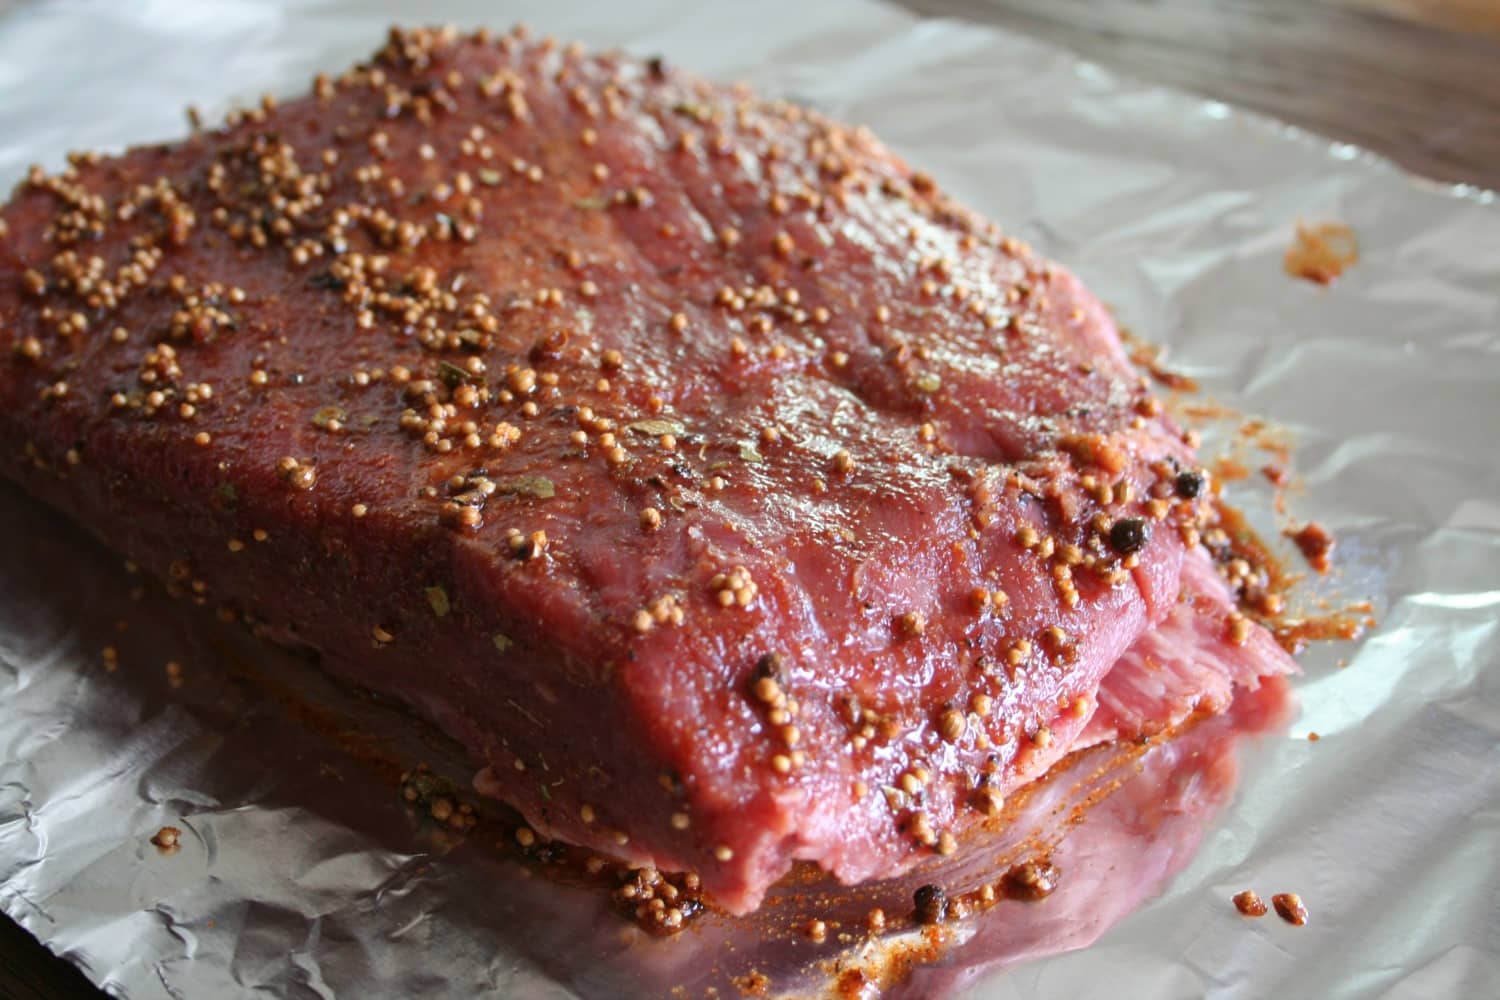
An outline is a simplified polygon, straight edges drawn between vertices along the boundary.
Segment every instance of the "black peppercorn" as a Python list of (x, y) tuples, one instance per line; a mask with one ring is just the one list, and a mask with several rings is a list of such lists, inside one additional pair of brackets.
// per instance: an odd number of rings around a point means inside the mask
[(1111, 547), (1122, 555), (1130, 555), (1143, 549), (1149, 540), (1149, 529), (1146, 521), (1141, 518), (1124, 518), (1115, 522), (1110, 529), (1109, 540)]
[(1187, 470), (1179, 473), (1175, 479), (1175, 491), (1178, 496), (1185, 499), (1192, 499), (1198, 497), (1202, 491), (1204, 484), (1202, 473), (1192, 470)]
[(774, 680), (779, 680), (784, 661), (784, 657), (779, 653), (773, 652), (762, 655), (757, 662), (751, 676), (752, 682), (767, 678)]
[(917, 889), (914, 894), (914, 916), (918, 923), (928, 925), (939, 923), (945, 918), (948, 908), (948, 899), (943, 889), (937, 885), (927, 884)]

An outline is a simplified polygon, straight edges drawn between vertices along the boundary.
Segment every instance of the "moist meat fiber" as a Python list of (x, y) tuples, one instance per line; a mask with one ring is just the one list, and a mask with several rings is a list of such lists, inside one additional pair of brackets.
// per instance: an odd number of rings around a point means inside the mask
[[(1233, 686), (1288, 667), (1266, 632), (1239, 616), (1198, 542), (1213, 505), (1192, 453), (1123, 352), (1114, 322), (1075, 278), (952, 201), (862, 130), (648, 62), (509, 35), (395, 32), (373, 59), (295, 101), (235, 114), (222, 128), (115, 157), (77, 156), (61, 174), (31, 173), (0, 217), (0, 469), (188, 596), (234, 608), (277, 640), (314, 650), (331, 672), (414, 705), (473, 752), (483, 790), (514, 804), (540, 833), (666, 870), (693, 870), (719, 905), (746, 912), (798, 858), (851, 882), (896, 873), (935, 853), (949, 853), (1011, 793), (1078, 745), (1143, 733), (1229, 704)], [(1137, 680), (1100, 698), (1100, 681), (1126, 655)]]

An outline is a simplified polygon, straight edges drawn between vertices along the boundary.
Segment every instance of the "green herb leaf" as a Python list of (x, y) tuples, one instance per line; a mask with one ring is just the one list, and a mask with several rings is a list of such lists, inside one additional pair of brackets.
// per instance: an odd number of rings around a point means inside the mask
[(744, 461), (752, 463), (759, 463), (764, 461), (763, 457), (752, 444), (746, 443), (741, 443), (739, 447), (739, 452), (740, 458)]
[(490, 168), (483, 168), (478, 171), (479, 181), (487, 186), (497, 186), (502, 182), (503, 176), (500, 171)]
[(438, 378), (451, 388), (469, 381), (473, 378), (470, 372), (459, 366), (445, 360), (439, 362), (437, 372)]
[(507, 651), (514, 645), (513, 640), (501, 633), (497, 633), (493, 635), (493, 643), (498, 652), (503, 653)]
[(335, 405), (327, 405), (318, 409), (312, 416), (312, 424), (325, 429), (335, 420), (341, 424), (347, 421), (348, 415), (344, 409)]
[(435, 615), (440, 618), (444, 617), (451, 611), (451, 604), (445, 589), (441, 586), (432, 586), (425, 589), (427, 600)]
[(675, 421), (660, 419), (645, 419), (626, 424), (627, 429), (639, 433), (657, 437), (668, 434), (681, 435), (685, 433), (685, 428), (682, 424)]
[(700, 122), (706, 122), (712, 119), (712, 111), (706, 104), (691, 102), (683, 102), (673, 106), (673, 112), (695, 119)]
[(545, 476), (529, 475), (514, 478), (498, 484), (499, 491), (507, 494), (531, 496), (540, 499), (551, 499), (556, 493), (554, 482)]

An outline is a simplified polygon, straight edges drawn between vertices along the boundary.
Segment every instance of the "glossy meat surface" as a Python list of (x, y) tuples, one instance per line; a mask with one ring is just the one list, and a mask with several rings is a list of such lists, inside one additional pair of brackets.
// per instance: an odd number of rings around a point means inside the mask
[[(461, 740), (485, 766), (481, 786), (518, 806), (540, 832), (665, 869), (695, 871), (722, 906), (745, 911), (795, 859), (813, 860), (846, 882), (892, 873), (940, 852), (1088, 733), (1100, 739), (1099, 681), (1177, 602), (1183, 562), (1208, 511), (1190, 452), (1124, 356), (1113, 321), (1075, 279), (952, 202), (863, 132), (666, 68), (525, 39), (397, 33), (367, 66), (176, 145), (137, 150), (24, 182), (0, 219), (0, 468), (188, 595), (235, 608), (280, 640), (312, 647), (334, 673), (410, 702)], [(1239, 643), (1270, 647), (1225, 604), (1209, 607)]]

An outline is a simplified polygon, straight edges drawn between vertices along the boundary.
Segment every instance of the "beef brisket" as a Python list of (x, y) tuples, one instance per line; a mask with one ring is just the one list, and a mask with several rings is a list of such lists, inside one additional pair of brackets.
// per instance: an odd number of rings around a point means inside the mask
[[(483, 768), (481, 787), (518, 807), (539, 832), (668, 870), (693, 870), (723, 907), (748, 910), (795, 859), (813, 860), (846, 882), (890, 874), (942, 852), (1075, 745), (1142, 730), (1137, 704), (1175, 694), (1179, 711), (1223, 709), (1235, 681), (1286, 668), (1268, 635), (1235, 613), (1197, 545), (1210, 503), (1190, 450), (1123, 353), (1114, 322), (1075, 278), (955, 203), (862, 130), (649, 63), (523, 37), (396, 31), (374, 58), (297, 100), (238, 113), (219, 129), (26, 178), (0, 221), (0, 469), (192, 598), (231, 606), (279, 640), (311, 648), (336, 675), (408, 701), (465, 744)], [(1194, 669), (1150, 630), (1171, 615), (1207, 616), (1237, 665), (1228, 675)], [(1167, 664), (1159, 689), (1098, 696), (1102, 678), (1130, 650)]]

